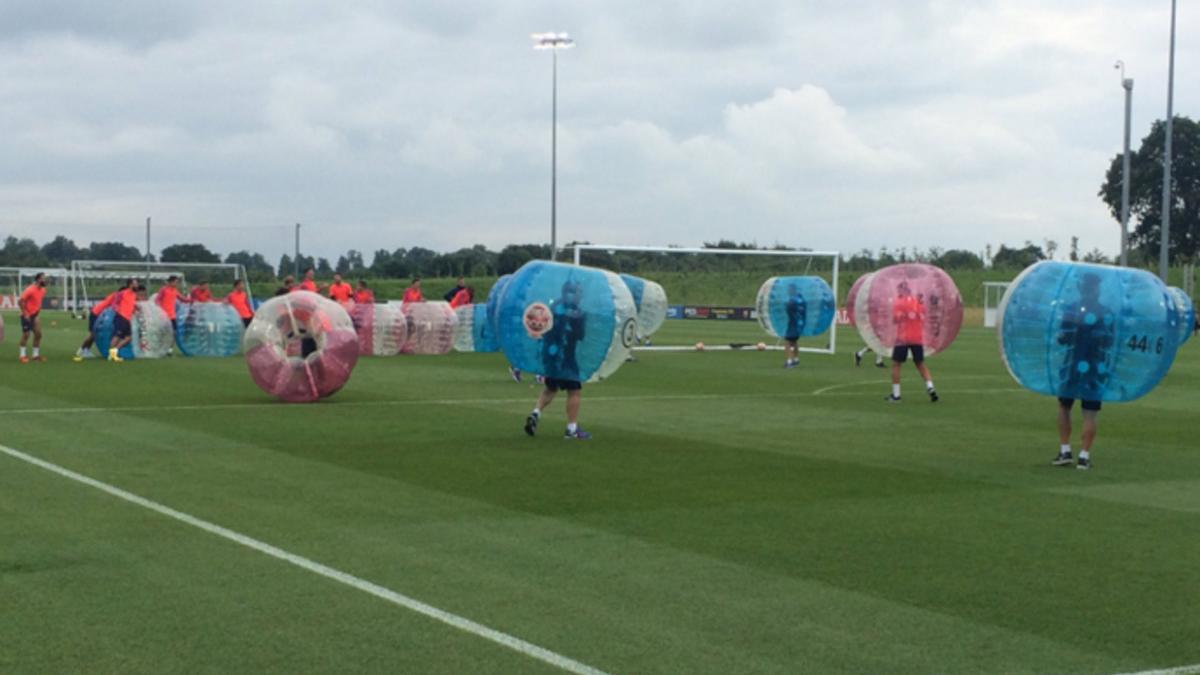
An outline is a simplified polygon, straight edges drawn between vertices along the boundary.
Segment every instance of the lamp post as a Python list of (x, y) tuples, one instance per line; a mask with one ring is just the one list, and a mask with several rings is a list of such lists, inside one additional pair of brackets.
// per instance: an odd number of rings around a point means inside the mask
[(1125, 91), (1124, 140), (1123, 150), (1121, 218), (1120, 264), (1123, 268), (1128, 266), (1128, 233), (1129, 211), (1130, 178), (1131, 103), (1134, 79), (1125, 77), (1125, 64), (1118, 59), (1114, 67), (1121, 71), (1122, 85)]
[(1160, 258), (1160, 276), (1163, 282), (1168, 283), (1170, 218), (1172, 203), (1172, 191), (1171, 187), (1172, 173), (1173, 102), (1173, 89), (1175, 54), (1176, 12), (1176, 0), (1172, 0), (1171, 11), (1167, 111), (1165, 131), (1164, 164), (1164, 174), (1162, 200)]
[(551, 236), (550, 259), (554, 261), (557, 251), (556, 214), (556, 147), (557, 125), (557, 52), (561, 49), (569, 49), (575, 47), (575, 41), (566, 33), (535, 33), (531, 35), (534, 50), (550, 50), (552, 54), (552, 127), (551, 196)]

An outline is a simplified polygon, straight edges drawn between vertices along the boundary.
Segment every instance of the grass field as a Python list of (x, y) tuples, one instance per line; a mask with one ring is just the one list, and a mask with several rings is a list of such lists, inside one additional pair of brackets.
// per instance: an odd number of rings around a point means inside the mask
[[(15, 317), (9, 312), (0, 368), (0, 444), (493, 629), (589, 667), (609, 672), (1114, 673), (1200, 664), (1200, 466), (1194, 425), (1200, 398), (1200, 352), (1189, 342), (1164, 382), (1142, 401), (1105, 407), (1091, 473), (1047, 466), (1056, 449), (1053, 400), (1020, 390), (1002, 368), (992, 331), (967, 327), (951, 349), (930, 361), (943, 401), (930, 405), (909, 367), (903, 403), (885, 405), (886, 371), (851, 364), (852, 336), (843, 332), (838, 356), (805, 356), (799, 369), (784, 371), (779, 352), (642, 353), (607, 382), (586, 387), (582, 422), (596, 437), (586, 442), (563, 441), (561, 403), (546, 413), (537, 439), (520, 431), (537, 389), (508, 380), (500, 355), (363, 359), (344, 391), (316, 406), (275, 404), (253, 385), (241, 359), (71, 363), (83, 324), (47, 314), (46, 364), (17, 364)], [(471, 673), (556, 672), (558, 667), (435, 619), (0, 452), (0, 673), (355, 672)], [(675, 340), (689, 341), (690, 322), (667, 322)]]

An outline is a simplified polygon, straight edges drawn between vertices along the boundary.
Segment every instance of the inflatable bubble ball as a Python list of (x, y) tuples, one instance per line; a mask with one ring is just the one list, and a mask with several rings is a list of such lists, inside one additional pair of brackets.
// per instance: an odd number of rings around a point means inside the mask
[(954, 281), (942, 270), (929, 264), (906, 263), (879, 269), (863, 282), (855, 297), (854, 322), (863, 341), (877, 354), (888, 354), (896, 345), (922, 345), (927, 357), (946, 349), (958, 335), (963, 319), (962, 299)]
[(407, 340), (408, 334), (408, 319), (398, 304), (358, 303), (353, 305), (350, 312), (354, 327), (358, 336), (360, 356), (393, 356), (400, 353)]
[(456, 308), (457, 320), (454, 336), (454, 349), (463, 352), (495, 352), (499, 350), (499, 346), (492, 323), (488, 319), (487, 305), (482, 303), (470, 305), (464, 305)]
[(237, 354), (240, 349), (245, 328), (243, 322), (236, 309), (232, 305), (212, 302), (181, 304), (177, 314), (176, 340), (182, 355), (193, 357), (228, 357)]
[(820, 335), (828, 330), (834, 317), (836, 303), (832, 289), (822, 278), (813, 276), (770, 277), (761, 286), (756, 299), (756, 311), (759, 324), (769, 334), (775, 337), (792, 340), (802, 337)]
[(343, 387), (348, 380), (358, 360), (358, 338), (349, 315), (338, 303), (308, 291), (299, 291), (271, 298), (260, 306), (245, 333), (243, 344), (247, 366), (255, 383), (265, 392), (286, 402), (312, 402), (331, 395)]
[(457, 315), (446, 301), (429, 301), (404, 304), (401, 308), (407, 318), (407, 338), (401, 353), (424, 355), (440, 355), (449, 353), (453, 346)]
[(498, 305), (498, 334), (502, 350), (513, 367), (550, 378), (574, 381), (594, 381), (610, 376), (624, 363), (636, 338), (636, 308), (631, 293), (619, 276), (605, 270), (538, 260), (529, 262), (513, 275)]
[(1157, 385), (1173, 362), (1180, 339), (1180, 313), (1169, 289), (1155, 276), (1142, 270), (1081, 263), (1042, 261), (1024, 270), (1008, 288), (998, 309), (998, 337), (1003, 360), (1016, 381), (1034, 392), (1065, 398), (1102, 401), (1130, 401), (1145, 395)]
[(638, 338), (643, 339), (651, 337), (662, 325), (665, 321), (668, 307), (668, 301), (666, 293), (662, 286), (656, 282), (627, 274), (621, 274), (620, 277), (629, 290), (633, 298), (637, 314), (637, 330)]

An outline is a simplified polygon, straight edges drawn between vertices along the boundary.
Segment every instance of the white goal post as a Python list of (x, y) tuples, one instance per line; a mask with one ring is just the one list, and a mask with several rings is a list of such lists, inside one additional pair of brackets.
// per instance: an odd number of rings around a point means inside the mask
[[(835, 318), (830, 327), (826, 346), (820, 348), (800, 346), (797, 351), (831, 355), (836, 354), (837, 316), (841, 301), (838, 283), (840, 252), (832, 251), (763, 249), (745, 249), (657, 246), (589, 244), (579, 243), (565, 247), (573, 249), (573, 263), (580, 266), (584, 252), (589, 251), (612, 253), (623, 252), (699, 255), (726, 255), (788, 257), (806, 259), (807, 263), (793, 272), (799, 275), (809, 274), (813, 260), (829, 258), (831, 274), (830, 285), (833, 291), (835, 304)], [(684, 346), (639, 346), (634, 349), (654, 351), (692, 351), (694, 347)], [(733, 345), (706, 345), (705, 350), (732, 350), (740, 348)], [(754, 307), (756, 297), (748, 297), (745, 306)], [(646, 278), (653, 280), (651, 272)], [(761, 281), (767, 281), (765, 275)]]
[(1004, 295), (1011, 282), (983, 282), (984, 298), (984, 303), (983, 326), (989, 328), (993, 328), (997, 326), (998, 313), (999, 306)]
[(45, 275), (47, 283), (47, 291), (48, 303), (51, 309), (65, 309), (67, 300), (68, 270), (64, 268), (0, 267), (0, 309), (6, 309), (15, 308), (17, 300), (26, 287), (32, 283), (35, 276), (40, 273)]
[[(226, 263), (201, 263), (120, 261), (74, 260), (71, 264), (69, 273), (67, 306), (78, 318), (97, 298), (88, 293), (88, 281), (118, 283), (127, 278), (149, 281), (165, 282), (170, 276), (178, 276), (186, 285), (189, 271), (194, 279), (216, 273), (231, 283), (236, 280), (244, 280), (247, 296), (253, 297), (244, 266), (240, 264)], [(156, 289), (147, 289), (152, 293)]]

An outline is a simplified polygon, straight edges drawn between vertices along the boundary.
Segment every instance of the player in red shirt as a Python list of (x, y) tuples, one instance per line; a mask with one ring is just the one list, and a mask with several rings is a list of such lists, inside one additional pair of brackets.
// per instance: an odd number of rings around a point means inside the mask
[(900, 375), (902, 364), (906, 361), (910, 351), (915, 366), (925, 381), (927, 392), (932, 402), (937, 402), (939, 398), (934, 386), (930, 372), (924, 361), (924, 329), (926, 314), (926, 309), (920, 298), (913, 296), (907, 283), (902, 281), (897, 287), (897, 294), (892, 307), (893, 320), (896, 326), (896, 338), (892, 356), (892, 393), (887, 397), (888, 401), (896, 402), (901, 399)]
[(119, 354), (119, 350), (132, 341), (132, 321), (137, 301), (137, 293), (145, 291), (145, 285), (134, 286), (131, 279), (130, 285), (118, 292), (113, 302), (113, 306), (116, 313), (113, 324), (114, 330), (108, 356), (108, 360), (115, 362), (120, 362), (124, 360)]
[(293, 291), (307, 291), (315, 293), (319, 293), (319, 288), (314, 279), (315, 272), (312, 267), (305, 269), (304, 276), (301, 282), (292, 288)]
[(450, 307), (455, 308), (472, 303), (473, 295), (473, 289), (467, 285), (458, 290), (450, 301)]
[(207, 282), (201, 281), (196, 284), (192, 289), (189, 296), (188, 302), (213, 302), (213, 296)]
[(177, 335), (177, 310), (178, 304), (181, 300), (181, 295), (178, 288), (179, 277), (174, 274), (168, 277), (165, 285), (159, 290), (155, 297), (156, 303), (163, 309), (170, 321), (172, 326), (172, 336)]
[(375, 297), (373, 291), (369, 288), (365, 279), (359, 279), (358, 286), (354, 298), (356, 303), (365, 304), (375, 303)]
[(20, 363), (27, 363), (31, 360), (27, 357), (26, 347), (31, 333), (33, 334), (32, 359), (36, 361), (42, 361), (46, 360), (40, 354), (40, 344), (42, 336), (40, 321), (39, 317), (45, 292), (46, 281), (44, 273), (39, 272), (35, 275), (33, 283), (22, 292), (19, 299), (20, 319), (22, 334), (19, 345), (20, 351)]
[(415, 277), (410, 285), (405, 291), (403, 295), (402, 302), (406, 304), (416, 302), (424, 302), (424, 298), (421, 289), (421, 280), (419, 277)]
[[(91, 349), (95, 341), (95, 323), (98, 317), (107, 309), (113, 305), (116, 297), (120, 291), (114, 291), (101, 301), (94, 304), (89, 312), (88, 323), (89, 335), (83, 342), (73, 358), (74, 362), (80, 362), (87, 358), (91, 358), (94, 356)], [(125, 282), (124, 288), (128, 288), (132, 283), (132, 278)]]
[(335, 273), (333, 277), (333, 282), (328, 289), (328, 294), (330, 298), (343, 306), (351, 304), (354, 300), (354, 291), (351, 285), (343, 281), (340, 273)]
[(231, 305), (237, 312), (242, 321), (244, 326), (248, 327), (254, 317), (254, 312), (251, 306), (249, 297), (245, 290), (244, 280), (239, 279), (234, 282), (233, 291), (225, 297), (225, 302)]

